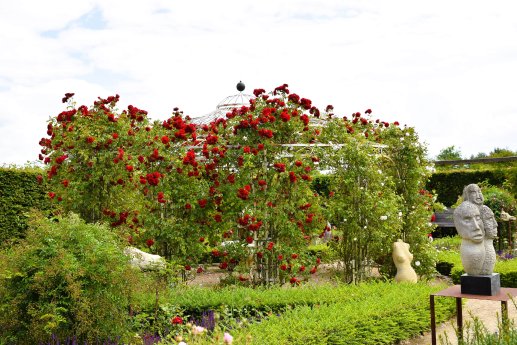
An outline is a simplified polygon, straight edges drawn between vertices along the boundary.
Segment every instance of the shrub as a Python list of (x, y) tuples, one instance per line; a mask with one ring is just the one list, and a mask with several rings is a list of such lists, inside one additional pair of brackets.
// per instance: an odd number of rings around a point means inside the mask
[(27, 228), (27, 220), (30, 209), (34, 208), (42, 210), (47, 210), (50, 206), (45, 194), (45, 190), (43, 185), (38, 184), (37, 176), (42, 173), (41, 169), (27, 167), (23, 168), (0, 168), (0, 245), (5, 244), (10, 240), (23, 237)]
[[(434, 289), (439, 290), (439, 286), (431, 287), (421, 284), (376, 284), (375, 293), (368, 294), (366, 298), (359, 298), (355, 300), (349, 300), (328, 305), (301, 306), (289, 310), (280, 317), (272, 316), (262, 322), (253, 324), (236, 332), (234, 337), (238, 343), (248, 340), (255, 344), (321, 344), (325, 343), (340, 344), (393, 344), (400, 340), (410, 338), (429, 328), (429, 295)], [(442, 299), (436, 306), (439, 320), (444, 320), (450, 317), (454, 310), (453, 302)], [(359, 294), (367, 294), (359, 289)]]
[(24, 344), (34, 344), (49, 338), (52, 334), (62, 339), (73, 336), (85, 341), (113, 338), (125, 335), (132, 287), (136, 286), (136, 274), (129, 266), (116, 235), (101, 225), (86, 224), (75, 215), (50, 220), (37, 215), (32, 218), (26, 238), (13, 246), (0, 252), (0, 261), (4, 264), (0, 270), (0, 328), (2, 332), (0, 342)]

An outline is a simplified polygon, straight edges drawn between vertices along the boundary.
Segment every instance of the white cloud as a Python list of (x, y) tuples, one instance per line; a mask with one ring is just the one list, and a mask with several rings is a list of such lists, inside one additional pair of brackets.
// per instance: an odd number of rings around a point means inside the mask
[(434, 156), (443, 148), (455, 144), (467, 156), (501, 147), (517, 150), (515, 139), (517, 111), (513, 101), (517, 71), (517, 25), (513, 17), (517, 6), (511, 1), (498, 1), (489, 5), (480, 1), (436, 1), (428, 3), (398, 0), (390, 1), (273, 1), (247, 2), (231, 0), (213, 1), (180, 1), (158, 0), (133, 2), (114, 0), (69, 1), (55, 0), (43, 2), (26, 0), (0, 4), (0, 103), (0, 156), (3, 163), (20, 163), (37, 158), (39, 138), (45, 134), (45, 120), (62, 110), (61, 97), (66, 92), (75, 92), (78, 103), (90, 105), (99, 96), (121, 94), (121, 107), (132, 104), (149, 111), (152, 118), (166, 118), (176, 105), (190, 115), (202, 115), (211, 111), (221, 99), (236, 92), (235, 85), (240, 79), (246, 83), (248, 92), (258, 87), (270, 90), (287, 81), (292, 91), (309, 98), (322, 108), (331, 102), (340, 116), (372, 107), (375, 116), (415, 127), (421, 138), (429, 144), (429, 153)]

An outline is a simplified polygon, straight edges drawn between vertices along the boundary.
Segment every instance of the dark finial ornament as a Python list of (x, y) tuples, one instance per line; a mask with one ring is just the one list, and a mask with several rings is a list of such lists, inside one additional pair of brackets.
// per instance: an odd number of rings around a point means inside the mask
[(242, 92), (242, 90), (243, 92), (245, 88), (245, 84), (242, 81), (238, 81), (240, 82), (236, 85), (238, 91)]

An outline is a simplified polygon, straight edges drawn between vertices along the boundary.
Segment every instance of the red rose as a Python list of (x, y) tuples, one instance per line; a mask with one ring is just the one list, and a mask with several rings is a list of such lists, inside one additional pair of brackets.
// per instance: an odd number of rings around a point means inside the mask
[(198, 267), (196, 272), (198, 273), (202, 273), (204, 271), (202, 267), (200, 267), (202, 266)]
[(132, 165), (126, 165), (126, 169), (128, 172), (132, 172), (134, 168), (133, 167)]
[(286, 264), (282, 264), (280, 267), (280, 268), (282, 271), (286, 271), (287, 269), (287, 265)]
[(229, 176), (228, 174), (227, 181), (232, 184), (235, 182), (235, 176), (234, 174), (230, 174)]
[(278, 255), (277, 258), (280, 262), (281, 261), (283, 260), (283, 255)]
[(69, 180), (66, 179), (62, 181), (62, 183), (65, 188), (69, 186)]
[(315, 265), (310, 271), (311, 274), (315, 274), (317, 270), (317, 268)]
[(167, 145), (170, 141), (169, 137), (167, 135), (163, 135), (165, 136), (162, 136), (161, 140), (164, 145)]
[(261, 259), (261, 257), (262, 259), (264, 254), (261, 252), (257, 252), (257, 257)]
[(190, 203), (186, 203), (185, 205), (185, 209), (190, 210), (192, 207)]
[(300, 272), (304, 272), (306, 268), (306, 267), (302, 265), (303, 266), (300, 266), (299, 270)]
[(205, 238), (204, 237), (200, 237), (199, 240), (199, 242), (204, 242), (205, 240)]
[(268, 183), (264, 180), (259, 180), (258, 182), (259, 186), (266, 186), (267, 184)]
[(430, 220), (431, 222), (435, 222), (436, 218), (436, 215), (433, 213)]
[(279, 172), (285, 172), (285, 164), (281, 163), (274, 163), (274, 168)]
[(171, 324), (183, 324), (183, 320), (180, 316), (176, 316), (171, 319)]
[(54, 192), (49, 192), (48, 195), (52, 200), (56, 195)]
[(298, 283), (300, 281), (295, 277), (293, 277), (290, 279), (290, 283), (293, 284), (293, 285)]
[(187, 264), (187, 265), (184, 266), (184, 268), (186, 271), (190, 271), (191, 270), (191, 266)]
[(298, 257), (298, 255), (294, 253), (291, 255), (292, 260), (293, 259), (297, 259)]
[(204, 208), (207, 204), (207, 200), (205, 199), (202, 199), (198, 200), (198, 203), (201, 208)]
[(37, 178), (38, 183), (41, 184), (43, 181), (43, 176), (42, 175), (38, 175)]
[(246, 242), (249, 244), (253, 243), (253, 237), (249, 236), (246, 237)]
[(214, 216), (214, 220), (217, 222), (222, 222), (222, 218), (221, 214), (217, 214), (215, 215)]
[(226, 262), (222, 262), (221, 264), (220, 262), (219, 268), (222, 269), (227, 269), (228, 265), (228, 263)]
[(296, 162), (295, 160), (295, 165), (299, 167), (303, 164), (302, 161), (298, 160)]
[(94, 142), (95, 140), (95, 138), (91, 136), (90, 136), (86, 138), (87, 143), (91, 143), (90, 144)]
[(155, 242), (154, 241), (153, 239), (149, 239), (146, 241), (146, 245), (149, 247), (153, 246)]
[(274, 243), (273, 242), (269, 242), (267, 246), (268, 251), (269, 250), (272, 250), (274, 245)]
[(295, 183), (297, 179), (296, 176), (297, 175), (293, 172), (289, 172), (289, 178), (292, 183)]
[(113, 139), (117, 139), (119, 137), (118, 133), (113, 133), (112, 136)]

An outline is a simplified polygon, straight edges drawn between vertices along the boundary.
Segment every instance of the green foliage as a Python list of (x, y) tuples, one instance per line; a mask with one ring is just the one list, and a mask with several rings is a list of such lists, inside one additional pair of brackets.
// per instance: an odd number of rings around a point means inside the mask
[(456, 235), (457, 236), (438, 238), (434, 239), (432, 243), (434, 247), (438, 250), (446, 252), (447, 251), (451, 250), (455, 251), (459, 251), (461, 243), (462, 240), (460, 236)]
[(127, 313), (132, 293), (132, 289), (138, 285), (136, 272), (129, 267), (127, 257), (123, 254), (120, 242), (112, 232), (100, 225), (87, 225), (76, 216), (72, 215), (66, 218), (46, 219), (40, 216), (33, 217), (25, 239), (0, 252), (0, 326), (2, 330), (2, 341), (10, 340), (20, 344), (33, 344), (48, 338), (53, 334), (63, 339), (74, 335), (81, 339), (87, 340), (112, 338), (127, 335)]
[[(238, 330), (234, 335), (235, 339), (238, 343), (244, 343), (247, 338), (254, 344), (320, 344), (324, 343), (341, 344), (392, 344), (403, 339), (407, 339), (429, 329), (429, 294), (433, 291), (437, 291), (441, 286), (430, 287), (422, 284), (375, 284), (375, 293), (368, 294), (369, 289), (368, 285), (360, 285), (359, 298), (330, 304), (321, 304), (309, 306), (300, 306), (288, 310), (280, 317), (272, 316), (260, 322)], [(442, 299), (437, 306), (438, 320), (446, 320), (452, 315), (454, 308), (453, 303)]]
[(450, 276), (454, 267), (462, 267), (461, 259), (459, 252), (459, 248), (457, 249), (447, 249), (439, 250), (437, 258), (436, 268), (439, 273), (446, 276)]
[[(428, 240), (428, 234), (432, 233), (435, 227), (430, 221), (433, 211), (441, 206), (431, 189), (426, 188), (426, 184), (431, 174), (430, 163), (426, 157), (426, 148), (420, 142), (414, 128), (406, 127), (391, 126), (381, 134), (382, 143), (388, 145), (383, 150), (385, 169), (392, 178), (396, 187), (395, 192), (401, 199), (401, 215), (402, 226), (400, 238), (409, 243), (415, 260), (421, 263), (415, 269), (418, 274), (425, 277), (431, 277), (435, 272), (435, 252)], [(387, 261), (391, 266), (391, 275), (395, 272), (392, 259)]]
[(515, 175), (517, 169), (510, 169), (508, 170), (486, 170), (464, 171), (458, 171), (436, 172), (431, 176), (427, 185), (427, 190), (432, 190), (436, 193), (438, 202), (440, 202), (449, 207), (455, 204), (459, 196), (461, 196), (465, 186), (472, 183), (480, 184), (483, 182), (493, 186), (502, 186), (505, 182), (507, 178), (511, 174)]
[(0, 167), (0, 246), (5, 245), (8, 240), (12, 240), (23, 237), (27, 228), (28, 213), (33, 208), (41, 210), (48, 210), (50, 206), (45, 194), (45, 189), (43, 185), (38, 183), (37, 176), (44, 173), (41, 169), (28, 167), (24, 168), (10, 168)]
[(496, 218), (499, 220), (502, 209), (503, 210), (511, 214), (516, 214), (517, 210), (517, 203), (514, 197), (511, 193), (504, 189), (496, 186), (488, 186), (485, 184), (481, 184), (481, 189), (485, 200), (484, 203), (487, 206), (493, 211)]
[(440, 151), (436, 158), (438, 160), (461, 160), (462, 158), (461, 151), (458, 149), (453, 145), (443, 149)]

